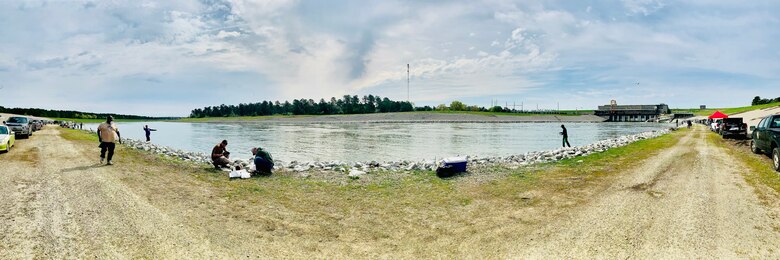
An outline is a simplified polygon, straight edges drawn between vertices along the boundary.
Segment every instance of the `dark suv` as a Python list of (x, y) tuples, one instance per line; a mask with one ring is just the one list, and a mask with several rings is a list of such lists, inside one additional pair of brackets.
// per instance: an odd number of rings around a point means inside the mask
[(719, 134), (725, 138), (732, 137), (742, 139), (747, 138), (747, 124), (744, 123), (742, 118), (724, 118), (722, 123), (719, 126)]
[(763, 118), (756, 126), (750, 128), (752, 132), (751, 149), (754, 153), (759, 153), (763, 152), (771, 155), (773, 160), (773, 166), (776, 171), (780, 171), (780, 148), (778, 148), (780, 144), (780, 115), (774, 115)]

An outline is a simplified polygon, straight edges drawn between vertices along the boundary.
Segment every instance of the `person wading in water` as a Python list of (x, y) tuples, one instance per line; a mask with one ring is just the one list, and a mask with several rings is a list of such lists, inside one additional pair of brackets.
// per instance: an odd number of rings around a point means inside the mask
[(563, 147), (571, 147), (568, 140), (568, 135), (567, 130), (564, 125), (561, 125), (562, 131), (560, 134), (561, 134), (563, 139), (562, 138), (562, 143)]

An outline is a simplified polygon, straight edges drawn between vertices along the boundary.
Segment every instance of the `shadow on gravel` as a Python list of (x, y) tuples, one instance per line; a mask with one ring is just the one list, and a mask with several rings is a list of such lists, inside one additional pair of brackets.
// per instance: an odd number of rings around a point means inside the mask
[(82, 166), (67, 168), (63, 169), (59, 172), (64, 173), (65, 173), (77, 171), (81, 171), (90, 169), (95, 168), (105, 167), (109, 165), (107, 165), (98, 163), (99, 164), (95, 164), (86, 166)]

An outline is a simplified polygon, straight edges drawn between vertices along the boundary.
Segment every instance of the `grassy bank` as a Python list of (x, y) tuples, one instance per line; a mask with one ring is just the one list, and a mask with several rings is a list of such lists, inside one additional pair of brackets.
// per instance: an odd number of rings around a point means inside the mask
[(414, 112), (406, 112), (404, 113), (427, 114), (466, 114), (470, 115), (493, 116), (577, 116), (582, 115), (571, 111), (565, 111), (546, 113), (521, 113), (499, 112), (494, 112), (472, 111), (418, 111)]
[[(375, 258), (400, 257), (432, 258), (501, 256), (516, 246), (511, 242), (519, 240), (535, 231), (538, 223), (547, 223), (573, 206), (583, 203), (608, 186), (627, 169), (638, 167), (643, 161), (676, 144), (688, 130), (682, 130), (658, 138), (636, 142), (627, 146), (588, 156), (529, 167), (493, 167), (472, 169), (470, 174), (449, 179), (440, 179), (432, 172), (388, 173), (374, 173), (353, 181), (343, 174), (311, 173), (312, 177), (306, 178), (292, 172), (280, 171), (270, 177), (241, 180), (229, 180), (224, 172), (212, 170), (210, 166), (185, 163), (119, 146), (114, 167), (124, 170), (119, 178), (139, 196), (149, 195), (149, 203), (159, 210), (173, 214), (185, 213), (201, 229), (211, 232), (216, 246), (223, 237), (234, 236), (254, 242), (269, 256), (298, 258), (306, 255), (333, 258), (366, 257)], [(80, 131), (61, 128), (61, 137), (88, 151), (95, 150), (96, 136)]]
[(780, 102), (771, 103), (767, 104), (752, 106), (739, 107), (729, 108), (719, 108), (697, 109), (673, 109), (673, 113), (681, 113), (679, 112), (693, 113), (698, 116), (708, 116), (712, 114), (716, 111), (720, 111), (725, 114), (729, 115), (751, 111), (755, 110), (768, 108), (780, 106)]

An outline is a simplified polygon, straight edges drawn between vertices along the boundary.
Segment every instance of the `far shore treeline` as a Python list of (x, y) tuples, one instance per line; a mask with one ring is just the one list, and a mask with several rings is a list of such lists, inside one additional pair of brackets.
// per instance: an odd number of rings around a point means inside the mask
[(322, 99), (318, 102), (312, 99), (298, 99), (291, 101), (265, 101), (254, 103), (234, 105), (227, 105), (211, 106), (200, 109), (193, 109), (190, 115), (191, 118), (216, 117), (251, 116), (286, 115), (319, 115), (342, 114), (354, 114), (377, 113), (416, 111), (411, 102), (403, 101), (395, 101), (377, 96), (371, 95), (360, 97), (356, 95), (352, 96), (346, 95), (339, 99), (333, 97), (328, 101)]
[[(233, 105), (223, 105), (193, 109), (190, 118), (217, 117), (251, 116), (290, 115), (325, 115), (348, 114), (363, 114), (420, 111), (458, 111), (481, 112), (526, 113), (550, 113), (550, 111), (520, 111), (499, 106), (487, 108), (478, 106), (470, 106), (456, 100), (449, 105), (442, 104), (435, 107), (428, 106), (416, 107), (409, 101), (394, 101), (388, 98), (371, 95), (361, 97), (345, 95), (339, 99), (332, 97), (329, 102), (322, 98), (318, 103), (312, 99), (299, 99), (281, 102), (277, 101), (266, 101), (254, 103)], [(563, 113), (559, 111), (555, 113)]]
[[(549, 111), (520, 111), (499, 106), (487, 108), (467, 105), (459, 101), (453, 101), (449, 106), (442, 104), (435, 107), (428, 106), (416, 107), (409, 101), (394, 101), (389, 98), (371, 95), (361, 97), (345, 95), (341, 98), (332, 97), (329, 101), (322, 99), (318, 102), (312, 99), (298, 99), (291, 101), (266, 101), (246, 104), (210, 106), (205, 108), (191, 110), (190, 118), (219, 117), (252, 116), (287, 115), (318, 115), (351, 114), (385, 113), (396, 112), (427, 111), (457, 111), (480, 112), (527, 113), (553, 113)], [(554, 113), (563, 113), (559, 110)]]
[(95, 113), (75, 111), (51, 110), (35, 108), (7, 108), (0, 106), (0, 113), (4, 113), (13, 114), (33, 116), (39, 117), (56, 118), (88, 119), (105, 119), (109, 115), (116, 119), (145, 120), (154, 120), (177, 119), (173, 117), (155, 117), (132, 115), (128, 115), (108, 113)]

